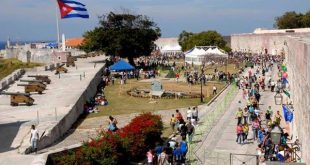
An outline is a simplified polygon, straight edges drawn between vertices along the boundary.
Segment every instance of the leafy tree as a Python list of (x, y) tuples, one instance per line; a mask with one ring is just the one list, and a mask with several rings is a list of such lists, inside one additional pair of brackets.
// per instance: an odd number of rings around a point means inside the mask
[(179, 35), (178, 41), (180, 45), (183, 45), (186, 40), (190, 37), (194, 35), (194, 33), (185, 31), (184, 29)]
[[(226, 44), (225, 40), (223, 38), (218, 32), (214, 31), (206, 31), (194, 34), (183, 31), (179, 36), (179, 40), (180, 44), (181, 45), (183, 50), (187, 50), (192, 48), (195, 46), (217, 46), (221, 48), (225, 48)], [(180, 42), (181, 41), (183, 42)]]
[(287, 12), (283, 15), (274, 19), (276, 20), (275, 27), (277, 27), (279, 29), (286, 29), (299, 28), (303, 27), (301, 20), (303, 16), (303, 14), (299, 13), (294, 12), (296, 11), (290, 11), (292, 12)]
[(310, 9), (308, 12), (304, 14), (301, 21), (304, 28), (305, 27), (310, 27)]
[(128, 58), (129, 61), (133, 66), (134, 64), (133, 58), (137, 57), (150, 54), (154, 47), (154, 42), (161, 35), (159, 27), (152, 21), (146, 16), (142, 15), (136, 15), (125, 13), (118, 14), (111, 12), (110, 13), (99, 17), (99, 26), (92, 30), (85, 33), (84, 36), (85, 39), (83, 44), (80, 48), (87, 52), (96, 51), (100, 50), (105, 52), (106, 54), (111, 55), (119, 56), (123, 58)]

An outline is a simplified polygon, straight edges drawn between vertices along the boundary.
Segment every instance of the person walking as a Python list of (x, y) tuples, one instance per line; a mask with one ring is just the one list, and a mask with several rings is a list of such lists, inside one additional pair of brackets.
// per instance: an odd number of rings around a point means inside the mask
[(194, 107), (193, 110), (192, 115), (193, 113), (193, 120), (194, 118), (197, 123), (198, 119), (198, 107)]
[(188, 141), (190, 143), (192, 143), (192, 139), (194, 134), (195, 129), (193, 125), (192, 125), (190, 121), (188, 121), (186, 127), (187, 127), (187, 131)]
[(189, 107), (187, 111), (187, 120), (190, 121), (191, 121), (193, 114), (193, 112), (191, 108)]
[(178, 109), (177, 108), (175, 116), (178, 122), (178, 123), (182, 123), (184, 121), (183, 118), (182, 114), (180, 113)]
[(237, 125), (241, 124), (243, 115), (243, 112), (241, 108), (240, 107), (236, 113), (236, 119), (238, 119)]
[(277, 111), (276, 115), (275, 116), (275, 124), (280, 125), (282, 117), (282, 114), (281, 116), (280, 111)]
[(215, 85), (213, 85), (213, 95), (217, 94), (217, 89)]
[(244, 123), (242, 124), (247, 124), (248, 122), (248, 109), (246, 108), (244, 108), (243, 117)]
[(175, 130), (175, 128), (177, 121), (177, 120), (174, 116), (174, 114), (172, 114), (172, 116), (170, 120), (170, 125), (174, 133)]
[(257, 118), (255, 119), (254, 120), (252, 123), (253, 139), (254, 140), (256, 140), (258, 137), (258, 130), (260, 126), (258, 119)]
[(36, 130), (35, 125), (32, 125), (31, 128), (31, 134), (30, 138), (31, 148), (32, 152), (38, 153), (37, 152), (37, 147), (39, 139), (39, 133), (37, 129)]
[(243, 140), (242, 135), (243, 137), (243, 131), (242, 124), (241, 123), (237, 125), (236, 129), (237, 137), (236, 141), (238, 144), (242, 144), (241, 143)]
[(245, 123), (242, 128), (243, 128), (243, 144), (246, 140), (247, 143), (248, 131), (249, 133), (249, 127), (247, 123)]
[(182, 163), (185, 163), (186, 157), (186, 155), (188, 151), (188, 143), (186, 141), (186, 136), (185, 138), (183, 137), (181, 142), (180, 143), (180, 148), (182, 156)]

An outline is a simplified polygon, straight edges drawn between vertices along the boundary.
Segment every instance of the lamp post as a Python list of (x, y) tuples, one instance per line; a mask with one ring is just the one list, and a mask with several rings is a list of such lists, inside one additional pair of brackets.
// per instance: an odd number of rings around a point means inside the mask
[(281, 135), (282, 133), (282, 129), (277, 125), (275, 125), (271, 131), (270, 134), (272, 143), (275, 144), (280, 144)]
[(200, 98), (200, 102), (203, 103), (203, 95), (202, 88), (203, 84), (202, 86), (203, 82), (203, 78), (204, 70), (204, 65), (201, 69), (201, 78), (200, 76), (201, 84), (201, 91), (200, 95), (201, 93)]

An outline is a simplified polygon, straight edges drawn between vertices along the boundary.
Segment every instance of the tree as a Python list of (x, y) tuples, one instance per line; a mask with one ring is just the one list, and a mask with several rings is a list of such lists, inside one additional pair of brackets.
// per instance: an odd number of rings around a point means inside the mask
[(180, 45), (183, 45), (186, 40), (193, 35), (194, 35), (194, 33), (185, 31), (184, 29), (179, 35), (178, 41)]
[(127, 13), (115, 14), (117, 13), (109, 12), (111, 13), (99, 17), (99, 26), (92, 30), (85, 33), (84, 36), (85, 39), (83, 44), (80, 48), (87, 52), (103, 50), (107, 55), (119, 56), (123, 58), (128, 58), (130, 64), (135, 65), (133, 58), (145, 55), (149, 55), (155, 46), (154, 41), (159, 38), (161, 34), (158, 26), (146, 16), (142, 15), (135, 15)]
[(310, 27), (310, 11), (308, 11), (308, 12), (304, 14), (301, 21), (304, 28), (305, 27)]
[[(194, 34), (183, 31), (179, 36), (179, 40), (180, 44), (181, 45), (183, 50), (187, 50), (192, 48), (195, 46), (217, 46), (221, 48), (225, 48), (226, 44), (225, 40), (223, 38), (218, 32), (214, 31), (206, 31)], [(184, 37), (185, 36), (187, 37)], [(180, 42), (181, 41), (183, 42)]]
[(282, 16), (280, 16), (275, 18), (275, 22), (274, 27), (278, 28), (279, 29), (284, 29), (301, 28), (306, 28), (310, 27), (310, 11), (304, 14), (302, 13), (296, 13), (295, 11), (292, 11), (284, 13)]

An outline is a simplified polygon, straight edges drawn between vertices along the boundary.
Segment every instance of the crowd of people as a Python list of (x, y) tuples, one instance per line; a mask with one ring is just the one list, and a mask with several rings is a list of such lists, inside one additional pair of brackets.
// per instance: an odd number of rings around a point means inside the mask
[(180, 111), (177, 109), (170, 119), (170, 124), (173, 134), (171, 138), (167, 140), (164, 144), (157, 143), (156, 147), (154, 149), (150, 149), (146, 154), (147, 164), (152, 165), (168, 165), (172, 164), (175, 165), (179, 165), (187, 163), (187, 159), (186, 156), (188, 152), (189, 148), (189, 144), (191, 144), (192, 140), (198, 120), (199, 120), (198, 115), (198, 107), (189, 107), (186, 112), (186, 118), (184, 118)]
[[(282, 80), (274, 81), (270, 73), (273, 71), (274, 65), (277, 65), (279, 73), (281, 70), (279, 66), (280, 58), (272, 56), (266, 56), (263, 60), (256, 56), (251, 59), (255, 67), (250, 68), (247, 73), (247, 75), (240, 75), (236, 80), (239, 89), (242, 89), (242, 98), (246, 100), (246, 105), (242, 108), (240, 107), (235, 114), (237, 119), (236, 130), (236, 136), (237, 134), (236, 142), (239, 144), (257, 143), (257, 153), (261, 162), (268, 161), (272, 161), (291, 162), (294, 149), (286, 143), (290, 140), (288, 132), (281, 127), (281, 122), (283, 118), (279, 110), (275, 112), (270, 105), (266, 110), (262, 109), (259, 105), (261, 93), (268, 89), (272, 92), (280, 93), (283, 88)], [(280, 143), (278, 144), (272, 141), (271, 132), (276, 126), (282, 132), (281, 134)], [(250, 130), (252, 131), (252, 138), (249, 138)], [(265, 76), (268, 71), (269, 73), (266, 80)], [(264, 61), (264, 65), (261, 65), (260, 61)], [(258, 68), (255, 71), (254, 68)]]

